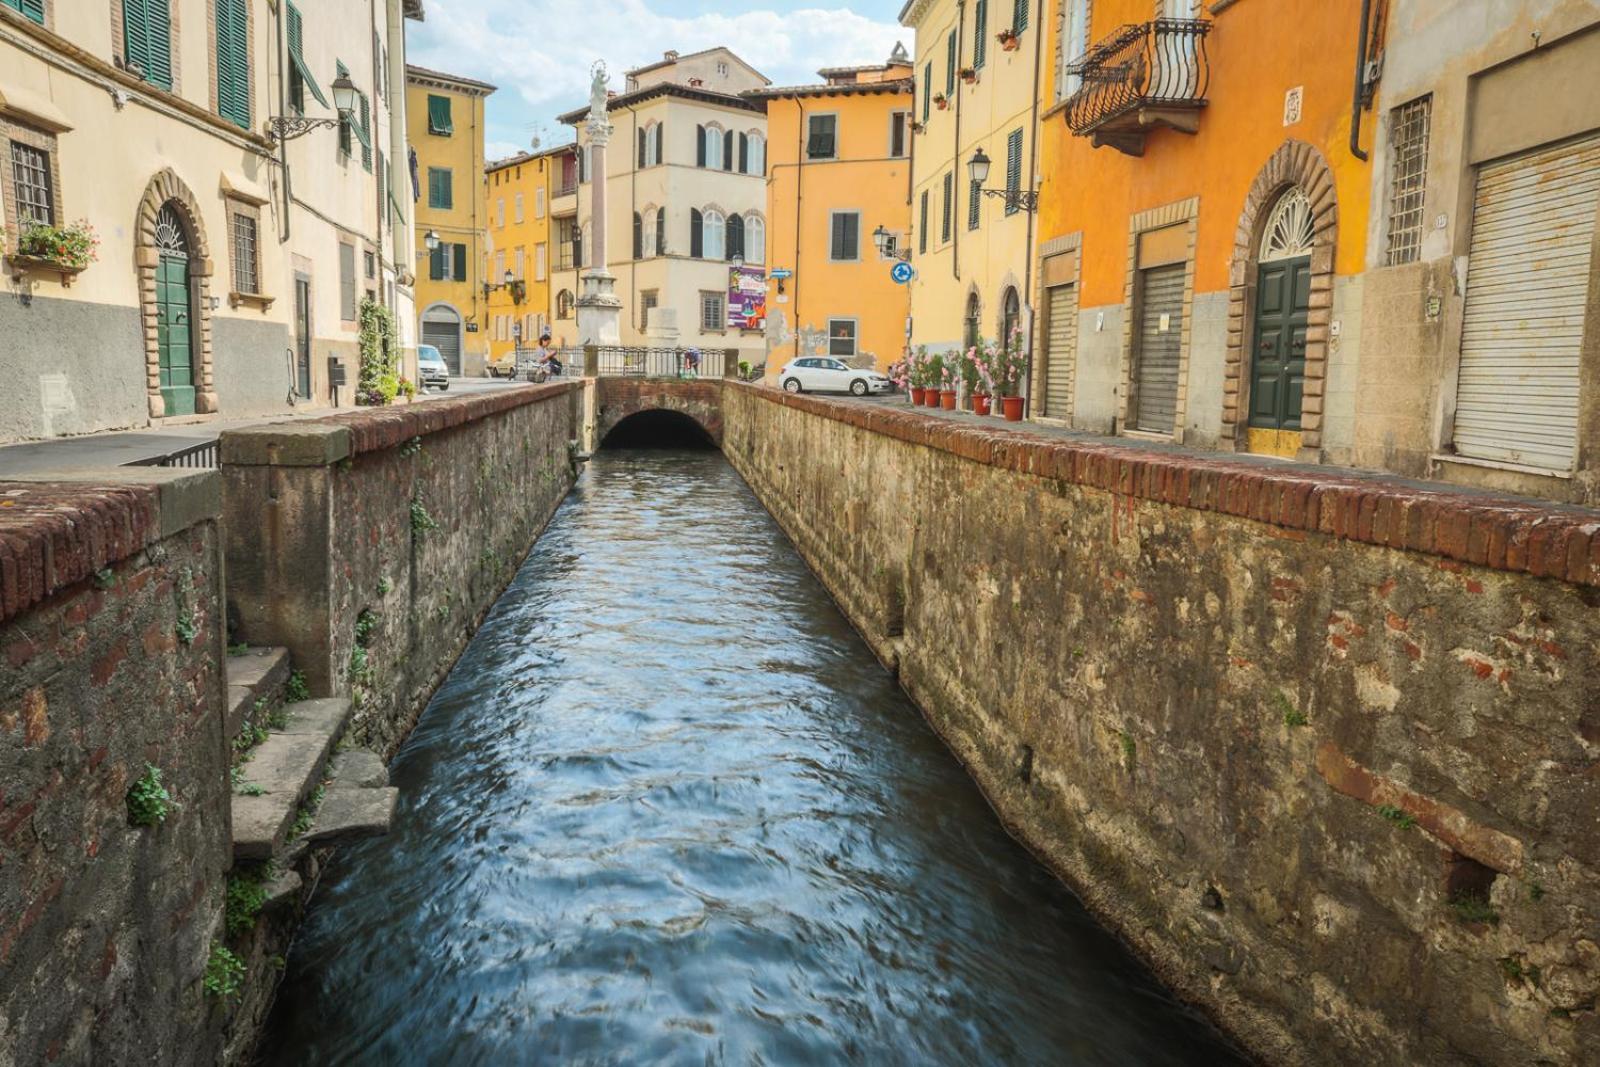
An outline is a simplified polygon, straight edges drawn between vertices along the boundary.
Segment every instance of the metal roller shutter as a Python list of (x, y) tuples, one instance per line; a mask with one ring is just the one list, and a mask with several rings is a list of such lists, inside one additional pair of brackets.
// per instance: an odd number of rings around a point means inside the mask
[(1134, 372), (1135, 406), (1133, 422), (1136, 429), (1169, 434), (1174, 430), (1181, 345), (1181, 323), (1185, 270), (1183, 262), (1141, 270), (1141, 307), (1137, 333), (1137, 357)]
[(438, 349), (452, 376), (459, 376), (461, 372), (461, 355), (459, 325), (452, 323), (423, 322), (422, 327), (422, 342), (432, 345)]
[(1600, 136), (1481, 166), (1476, 187), (1454, 431), (1455, 450), (1465, 456), (1561, 471), (1572, 469), (1576, 453), (1580, 357), (1597, 203), (1600, 198)]
[(1044, 391), (1044, 416), (1065, 420), (1072, 416), (1067, 406), (1076, 345), (1076, 302), (1074, 285), (1054, 286), (1048, 290), (1048, 328)]

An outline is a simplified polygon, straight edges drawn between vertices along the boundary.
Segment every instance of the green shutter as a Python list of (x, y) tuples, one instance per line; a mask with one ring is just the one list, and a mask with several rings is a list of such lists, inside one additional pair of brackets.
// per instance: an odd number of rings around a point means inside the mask
[(947, 36), (946, 61), (946, 97), (953, 97), (955, 92), (957, 55), (957, 38), (956, 31), (952, 28)]
[(451, 112), (451, 101), (449, 97), (432, 94), (428, 95), (428, 111), (429, 133), (447, 136), (453, 134), (453, 126)]
[(987, 0), (977, 0), (974, 10), (974, 41), (972, 65), (974, 69), (980, 69), (985, 65), (987, 37)]
[(124, 61), (129, 64), (137, 64), (144, 73), (144, 78), (150, 84), (169, 91), (172, 87), (171, 38), (169, 0), (123, 0), (124, 44)]
[(929, 120), (930, 110), (932, 75), (932, 62), (925, 62), (923, 82), (922, 115), (922, 120), (925, 124)]
[(452, 172), (447, 168), (429, 168), (429, 208), (451, 209), (453, 205)]
[(250, 73), (246, 0), (217, 0), (215, 11), (217, 38), (217, 94), (219, 114), (245, 129), (249, 129), (251, 116)]
[(301, 14), (293, 4), (287, 4), (288, 18), (288, 33), (290, 60), (305, 86), (324, 108), (331, 106), (312, 75), (303, 55), (303, 30)]
[(1029, 0), (1014, 0), (1013, 31), (1019, 34), (1027, 29), (1029, 17)]
[(24, 16), (37, 23), (42, 25), (44, 21), (44, 15), (43, 0), (0, 0), (0, 6), (8, 7), (18, 11)]
[[(1006, 188), (1010, 193), (1020, 190), (1021, 180), (1022, 137), (1023, 132), (1020, 128), (1009, 133), (1007, 140)], [(1020, 209), (1013, 198), (1006, 206), (1006, 215), (1014, 214)]]
[(447, 246), (441, 243), (430, 252), (430, 279), (436, 281), (445, 280), (445, 254), (447, 250)]
[(371, 137), (371, 107), (369, 99), (365, 93), (361, 93), (358, 98), (359, 121), (351, 124), (356, 138), (362, 144), (362, 163), (367, 172), (372, 172), (373, 160)]
[(467, 281), (467, 244), (458, 243), (453, 246), (454, 281)]

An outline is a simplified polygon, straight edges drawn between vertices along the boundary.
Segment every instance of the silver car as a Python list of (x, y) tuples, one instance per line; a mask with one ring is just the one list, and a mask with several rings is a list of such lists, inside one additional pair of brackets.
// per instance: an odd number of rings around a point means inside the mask
[(449, 374), (448, 367), (438, 349), (434, 346), (421, 343), (418, 347), (418, 369), (419, 387), (425, 390), (429, 388), (437, 388), (443, 391), (449, 389)]

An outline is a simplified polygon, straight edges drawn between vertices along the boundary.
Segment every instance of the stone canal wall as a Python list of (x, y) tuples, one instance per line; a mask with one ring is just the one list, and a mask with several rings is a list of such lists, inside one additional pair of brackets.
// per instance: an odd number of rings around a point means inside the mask
[(729, 384), (723, 401), (724, 451), (976, 779), (1013, 832), (1065, 878), (1173, 984), (1267, 1060), (1278, 1063), (1592, 1063), (1600, 1061), (1600, 772), (1600, 525), (1594, 514), (1310, 470), (1064, 439)]
[[(0, 1064), (207, 1062), (209, 1002), (201, 986), (231, 856), (228, 819), (228, 749), (223, 734), (225, 698), (219, 477), (215, 474), (139, 468), (80, 473), (67, 479), (0, 482)], [(170, 801), (137, 809), (144, 824), (135, 825), (129, 789), (147, 778), (153, 767)]]
[(350, 695), (357, 706), (351, 731), (356, 741), (391, 755), (574, 481), (571, 451), (582, 410), (581, 382), (508, 387), (504, 390), (226, 432), (221, 441), (227, 527), (228, 601), (241, 640), (288, 647), (315, 696)]

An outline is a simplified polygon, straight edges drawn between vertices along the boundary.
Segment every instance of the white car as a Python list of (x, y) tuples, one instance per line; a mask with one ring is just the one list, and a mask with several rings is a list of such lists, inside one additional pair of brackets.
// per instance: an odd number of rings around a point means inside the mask
[(807, 391), (828, 392), (848, 392), (856, 396), (889, 392), (893, 387), (889, 379), (877, 371), (852, 368), (839, 359), (828, 357), (806, 357), (791, 361), (780, 370), (778, 380), (784, 390), (791, 393)]
[(437, 388), (443, 391), (449, 389), (448, 367), (439, 350), (434, 346), (421, 343), (418, 347), (418, 369), (419, 385), (421, 389)]

